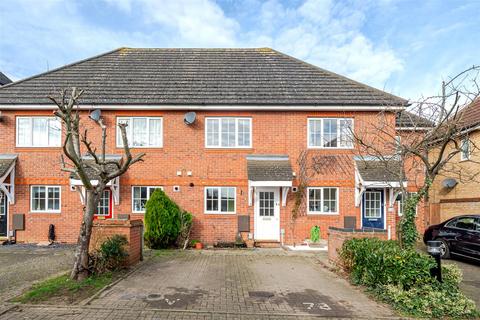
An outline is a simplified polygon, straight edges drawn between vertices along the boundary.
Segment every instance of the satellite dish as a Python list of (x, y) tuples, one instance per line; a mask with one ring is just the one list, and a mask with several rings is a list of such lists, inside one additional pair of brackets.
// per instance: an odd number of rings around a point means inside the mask
[(190, 125), (194, 123), (196, 119), (196, 113), (194, 112), (189, 112), (185, 114), (184, 118), (184, 122), (186, 125)]
[(94, 109), (90, 114), (89, 116), (93, 121), (98, 122), (100, 120), (101, 116), (101, 110), (99, 109)]
[(455, 187), (458, 183), (455, 179), (451, 178), (444, 179), (442, 183), (443, 187), (448, 188), (450, 189)]

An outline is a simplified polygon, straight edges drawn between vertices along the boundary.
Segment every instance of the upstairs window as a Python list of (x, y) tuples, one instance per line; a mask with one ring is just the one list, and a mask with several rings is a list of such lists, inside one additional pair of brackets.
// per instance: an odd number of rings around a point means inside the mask
[(54, 117), (17, 117), (16, 122), (16, 143), (17, 147), (61, 147), (61, 124), (60, 120)]
[[(127, 124), (126, 130), (129, 146), (135, 148), (159, 148), (163, 147), (163, 119), (160, 117), (119, 117), (117, 120), (117, 124), (123, 123)], [(120, 129), (117, 125), (117, 147), (123, 147), (123, 143)]]
[(252, 143), (252, 131), (251, 118), (237, 118), (228, 117), (224, 118), (206, 118), (206, 126), (205, 139), (207, 148), (250, 148)]
[(308, 146), (311, 148), (353, 148), (353, 119), (337, 118), (312, 118), (308, 120)]
[(467, 160), (469, 160), (470, 156), (470, 141), (468, 136), (466, 137), (465, 137), (461, 140), (460, 151), (461, 159), (462, 161)]

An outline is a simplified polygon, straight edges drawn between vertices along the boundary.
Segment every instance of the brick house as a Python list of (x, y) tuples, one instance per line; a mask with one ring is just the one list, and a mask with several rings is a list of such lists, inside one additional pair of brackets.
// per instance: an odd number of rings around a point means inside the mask
[[(122, 151), (116, 124), (126, 121), (133, 153), (146, 152), (145, 162), (134, 165), (126, 174), (112, 183), (98, 207), (98, 219), (116, 218), (121, 214), (130, 214), (131, 218), (143, 218), (145, 203), (155, 188), (161, 188), (183, 208), (194, 214), (193, 238), (208, 243), (235, 240), (240, 228), (244, 235), (258, 242), (299, 243), (309, 237), (310, 228), (317, 224), (325, 238), (328, 226), (388, 229), (394, 237), (397, 212), (395, 201), (395, 184), (379, 167), (362, 167), (357, 160), (357, 149), (351, 138), (351, 130), (356, 131), (378, 120), (379, 110), (386, 114), (387, 124), (395, 133), (397, 114), (408, 106), (405, 100), (309, 64), (268, 48), (254, 49), (138, 49), (122, 48), (4, 86), (0, 90), (0, 187), (3, 193), (1, 235), (13, 235), (13, 219), (24, 220), (23, 226), (15, 232), (17, 240), (27, 242), (46, 241), (50, 224), (54, 224), (58, 242), (75, 242), (82, 213), (82, 187), (78, 179), (60, 171), (62, 133), (60, 124), (52, 115), (53, 106), (46, 96), (72, 86), (86, 90), (81, 100), (83, 123), (95, 143), (99, 143), (100, 129), (88, 116), (94, 110), (99, 110), (108, 128), (108, 154), (116, 160)], [(292, 216), (299, 183), (299, 156), (305, 152), (310, 156), (325, 159), (322, 170), (309, 179), (305, 202), (293, 223)]]
[[(478, 172), (480, 172), (480, 99), (478, 99), (459, 111), (458, 117), (461, 127), (461, 131), (458, 138), (462, 151), (448, 162), (432, 185), (429, 195), (430, 211), (430, 223), (434, 224), (442, 222), (454, 216), (466, 214), (480, 214), (480, 193)], [(457, 174), (461, 171), (461, 175)]]

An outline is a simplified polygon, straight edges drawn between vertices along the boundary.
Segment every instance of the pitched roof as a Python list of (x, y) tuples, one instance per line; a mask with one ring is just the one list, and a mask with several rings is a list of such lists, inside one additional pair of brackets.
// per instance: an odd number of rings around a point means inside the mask
[(17, 156), (15, 155), (4, 154), (0, 154), (0, 177), (3, 177), (7, 172), (9, 168), (10, 168), (17, 158)]
[(111, 105), (262, 105), (279, 106), (283, 105), (314, 106), (405, 106), (408, 101), (304, 62), (269, 48), (231, 49), (187, 49), (121, 48), (10, 84), (0, 88), (0, 104), (50, 104), (47, 95), (58, 94), (59, 90), (74, 86), (86, 90), (80, 102), (84, 104)]
[[(87, 166), (85, 166), (85, 172), (87, 176), (88, 179), (93, 180), (97, 179), (98, 175), (96, 171), (90, 166), (99, 167), (95, 163), (94, 159), (90, 156), (84, 156), (82, 157)], [(116, 162), (120, 164), (122, 160), (122, 157), (118, 155), (106, 155), (105, 159), (111, 161)], [(117, 169), (117, 165), (113, 164), (115, 163), (111, 163), (106, 165), (106, 169), (107, 173), (109, 173), (113, 172)], [(70, 176), (71, 179), (80, 179), (80, 177), (75, 173), (71, 173)]]
[(247, 164), (248, 180), (253, 181), (293, 181), (293, 172), (290, 163), (288, 155), (251, 155), (247, 157)]
[(355, 159), (357, 169), (360, 175), (364, 181), (392, 182), (398, 182), (403, 174), (404, 176), (401, 161), (397, 160), (391, 157), (388, 161), (381, 161), (378, 159), (374, 160), (362, 159)]
[(459, 123), (461, 126), (463, 130), (468, 129), (469, 129), (478, 125), (480, 125), (480, 98), (477, 98), (477, 99), (459, 111), (457, 115), (457, 119), (459, 119)]
[(405, 111), (397, 112), (396, 115), (396, 127), (399, 128), (404, 128), (408, 129), (409, 128), (413, 129), (420, 128), (426, 128), (435, 126), (434, 122), (430, 121), (430, 120), (410, 112), (403, 110)]
[(6, 75), (1, 72), (0, 73), (0, 86), (2, 86), (8, 84), (12, 82), (13, 81), (6, 76)]

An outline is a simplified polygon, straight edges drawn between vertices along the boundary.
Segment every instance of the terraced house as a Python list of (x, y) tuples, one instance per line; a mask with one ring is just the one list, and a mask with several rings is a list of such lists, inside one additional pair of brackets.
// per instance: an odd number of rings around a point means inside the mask
[[(117, 124), (126, 121), (132, 152), (146, 152), (145, 162), (134, 165), (124, 176), (112, 182), (98, 206), (97, 219), (114, 219), (124, 213), (133, 218), (143, 218), (147, 199), (156, 188), (161, 188), (183, 208), (195, 214), (192, 238), (209, 243), (234, 240), (239, 233), (259, 243), (298, 243), (308, 238), (310, 228), (318, 224), (325, 238), (328, 226), (388, 229), (394, 237), (397, 212), (394, 196), (397, 182), (380, 166), (358, 162), (358, 149), (351, 134), (377, 121), (379, 112), (386, 114), (386, 124), (395, 133), (396, 115), (407, 107), (407, 101), (267, 48), (255, 49), (140, 49), (122, 48), (3, 86), (0, 90), (0, 139), (1, 236), (16, 236), (18, 241), (32, 242), (46, 241), (50, 224), (55, 226), (58, 242), (75, 242), (82, 213), (81, 182), (59, 169), (63, 133), (61, 124), (52, 114), (54, 107), (47, 97), (72, 86), (85, 90), (80, 106), (84, 125), (95, 143), (99, 143), (100, 129), (88, 116), (94, 110), (99, 110), (108, 128), (108, 155), (114, 159), (123, 154)], [(295, 219), (291, 219), (302, 169), (299, 159), (301, 153), (320, 160), (322, 167), (309, 176), (304, 207), (300, 206)]]

